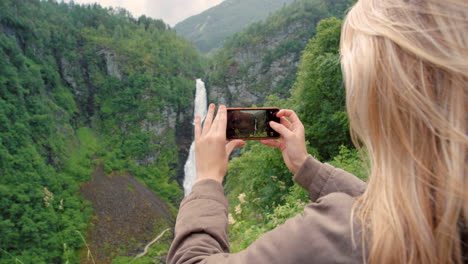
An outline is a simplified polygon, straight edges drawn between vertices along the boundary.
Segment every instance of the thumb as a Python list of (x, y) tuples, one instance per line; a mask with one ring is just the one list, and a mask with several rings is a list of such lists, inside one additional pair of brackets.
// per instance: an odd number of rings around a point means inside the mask
[(245, 142), (241, 140), (232, 140), (234, 141), (230, 141), (226, 146), (226, 153), (228, 157), (230, 156), (231, 152), (235, 149), (239, 147), (241, 147), (245, 145)]

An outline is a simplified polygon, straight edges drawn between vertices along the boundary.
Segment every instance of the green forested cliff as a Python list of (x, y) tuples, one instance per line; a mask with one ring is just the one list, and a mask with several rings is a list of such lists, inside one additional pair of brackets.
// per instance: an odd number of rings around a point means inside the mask
[[(251, 104), (295, 109), (306, 127), (309, 152), (317, 157), (365, 178), (364, 166), (349, 139), (338, 51), (341, 17), (352, 2), (345, 0), (298, 0), (259, 23), (232, 37), (216, 56), (208, 58), (202, 56), (189, 41), (179, 36), (162, 21), (144, 17), (134, 18), (125, 10), (103, 8), (97, 5), (84, 6), (36, 0), (5, 0), (0, 2), (0, 263), (93, 263), (92, 255), (97, 263), (155, 263), (164, 257), (170, 243), (170, 235), (150, 248), (150, 256), (133, 260), (149, 240), (173, 225), (173, 218), (183, 193), (177, 181), (192, 139), (193, 101), (196, 77), (206, 76), (211, 102), (240, 106), (235, 96), (249, 93), (254, 95), (246, 101)], [(233, 251), (240, 251), (262, 234), (300, 212), (307, 201), (305, 193), (292, 183), (292, 176), (284, 165), (279, 151), (250, 141), (245, 148), (231, 161), (225, 187), (230, 201), (230, 237)], [(146, 238), (118, 233), (98, 238), (103, 225), (114, 229), (116, 219), (96, 211), (128, 207), (127, 198), (142, 212), (124, 216), (134, 225), (145, 220)], [(168, 205), (159, 212), (145, 213), (155, 204), (161, 203), (161, 199), (137, 200), (137, 196), (157, 193)], [(115, 210), (114, 215), (123, 211)]]
[(263, 21), (252, 24), (243, 31), (227, 39), (223, 47), (214, 55), (206, 80), (210, 100), (236, 106), (248, 107), (254, 104), (259, 105), (264, 103), (266, 97), (270, 94), (276, 94), (283, 99), (288, 97), (290, 88), (295, 81), (301, 53), (310, 39), (315, 35), (317, 23), (322, 19), (332, 16), (343, 17), (345, 11), (351, 4), (351, 0), (297, 0), (270, 16)]
[(82, 247), (91, 211), (90, 204), (82, 199), (79, 193), (79, 184), (91, 179), (93, 167), (103, 163), (106, 175), (116, 171), (128, 171), (170, 203), (181, 199), (182, 191), (174, 180), (179, 162), (178, 148), (186, 148), (191, 139), (179, 139), (185, 132), (184, 123), (190, 124), (195, 78), (202, 73), (201, 58), (193, 46), (170, 30), (162, 21), (142, 17), (135, 19), (124, 10), (106, 9), (96, 5), (86, 6), (58, 4), (53, 1), (25, 0), (6, 0), (0, 2), (0, 255), (0, 263), (78, 263), (77, 249)]

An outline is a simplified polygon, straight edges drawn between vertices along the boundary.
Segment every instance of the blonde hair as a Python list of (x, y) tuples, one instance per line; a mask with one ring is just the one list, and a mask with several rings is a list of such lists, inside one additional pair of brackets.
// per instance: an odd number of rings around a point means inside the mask
[(347, 106), (353, 138), (356, 145), (362, 144), (370, 160), (370, 175), (367, 190), (357, 201), (353, 211), (362, 224), (367, 260), (371, 263), (463, 263), (463, 249), (461, 235), (468, 226), (468, 178), (466, 174), (468, 140), (466, 126), (467, 121), (468, 55), (468, 1), (461, 0), (359, 0), (349, 13), (343, 26), (341, 42), (342, 65), (347, 93)]

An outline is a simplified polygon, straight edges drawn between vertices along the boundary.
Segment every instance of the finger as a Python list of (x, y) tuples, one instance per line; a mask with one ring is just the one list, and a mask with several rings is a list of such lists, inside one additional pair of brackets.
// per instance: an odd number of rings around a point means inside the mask
[(229, 157), (233, 150), (239, 147), (245, 146), (246, 143), (244, 141), (240, 140), (232, 140), (234, 141), (230, 141), (227, 145), (226, 143), (226, 151), (227, 157)]
[(224, 134), (226, 133), (227, 119), (227, 110), (225, 105), (220, 105), (218, 109), (218, 112), (214, 121), (214, 124), (216, 124), (216, 126), (215, 128), (218, 133), (222, 133)]
[(207, 115), (204, 122), (203, 129), (202, 133), (205, 134), (210, 130), (212, 125), (214, 112), (215, 106), (214, 104), (210, 104), (209, 107)]
[(270, 127), (277, 132), (282, 136), (285, 138), (288, 138), (294, 134), (287, 128), (283, 125), (273, 121), (270, 121)]
[(286, 117), (290, 120), (292, 124), (294, 124), (298, 122), (300, 123), (301, 122), (298, 117), (296, 113), (292, 110), (286, 109), (282, 109), (277, 113), (277, 117)]
[(292, 130), (292, 126), (291, 122), (284, 117), (283, 116), (280, 120), (281, 124), (283, 125), (290, 130)]
[(196, 115), (195, 120), (195, 128), (194, 133), (195, 141), (196, 141), (200, 138), (201, 132), (201, 119), (200, 115)]
[(282, 141), (272, 140), (261, 140), (261, 142), (263, 145), (270, 146), (276, 148), (281, 149), (281, 147)]

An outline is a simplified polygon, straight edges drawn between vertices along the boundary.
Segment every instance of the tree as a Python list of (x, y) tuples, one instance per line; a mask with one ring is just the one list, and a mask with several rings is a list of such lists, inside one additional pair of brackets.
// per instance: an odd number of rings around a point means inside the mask
[(296, 106), (295, 109), (303, 122), (306, 129), (306, 136), (312, 147), (316, 148), (324, 159), (329, 159), (338, 153), (340, 145), (352, 146), (349, 135), (349, 126), (346, 113), (345, 104), (345, 93), (340, 65), (340, 57), (338, 53), (339, 46), (340, 32), (342, 21), (333, 17), (322, 20), (317, 27), (317, 34), (309, 43), (303, 53), (297, 80), (295, 85), (291, 91), (291, 105)]

